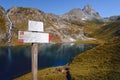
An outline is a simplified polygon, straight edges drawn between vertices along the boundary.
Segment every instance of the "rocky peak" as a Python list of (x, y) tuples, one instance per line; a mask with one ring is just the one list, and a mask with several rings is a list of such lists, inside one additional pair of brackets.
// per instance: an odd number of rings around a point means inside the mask
[(86, 5), (82, 10), (84, 13), (85, 14), (91, 17), (97, 18), (101, 18), (100, 17), (99, 13), (94, 10), (90, 5)]
[(93, 10), (91, 6), (90, 5), (86, 5), (82, 10), (83, 11), (92, 11)]

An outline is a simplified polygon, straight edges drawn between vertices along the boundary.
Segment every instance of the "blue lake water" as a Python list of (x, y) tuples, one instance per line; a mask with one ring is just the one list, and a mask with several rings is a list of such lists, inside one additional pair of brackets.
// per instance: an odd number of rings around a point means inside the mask
[[(31, 72), (31, 47), (29, 46), (17, 46), (13, 47), (0, 47), (0, 80), (11, 80), (26, 73)], [(66, 64), (72, 60), (72, 58), (79, 54), (96, 46), (97, 45), (77, 44), (79, 45), (69, 44), (43, 44), (39, 46), (38, 61), (38, 68), (41, 69), (49, 67), (58, 66), (62, 66)]]

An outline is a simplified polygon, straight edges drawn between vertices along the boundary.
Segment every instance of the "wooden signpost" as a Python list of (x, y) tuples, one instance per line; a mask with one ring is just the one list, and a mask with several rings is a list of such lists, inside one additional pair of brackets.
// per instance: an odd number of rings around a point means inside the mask
[(43, 33), (44, 31), (43, 26), (43, 22), (34, 21), (30, 21), (29, 19), (28, 26), (28, 31), (19, 31), (18, 34), (18, 42), (23, 43), (32, 43), (32, 52), (31, 50), (32, 54), (32, 77), (33, 79), (31, 80), (37, 80), (37, 76), (38, 64), (38, 44), (36, 43), (49, 43), (51, 39), (50, 35), (47, 33)]
[(31, 65), (32, 69), (32, 80), (37, 80), (37, 76), (38, 64), (38, 44), (37, 43), (33, 43), (32, 46), (32, 67)]

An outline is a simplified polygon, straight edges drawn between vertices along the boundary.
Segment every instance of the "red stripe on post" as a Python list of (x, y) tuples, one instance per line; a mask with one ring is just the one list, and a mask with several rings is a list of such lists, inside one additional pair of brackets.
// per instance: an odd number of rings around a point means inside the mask
[(18, 39), (19, 44), (20, 43), (24, 43), (24, 40), (22, 39)]
[(49, 33), (49, 43), (52, 39), (52, 37)]

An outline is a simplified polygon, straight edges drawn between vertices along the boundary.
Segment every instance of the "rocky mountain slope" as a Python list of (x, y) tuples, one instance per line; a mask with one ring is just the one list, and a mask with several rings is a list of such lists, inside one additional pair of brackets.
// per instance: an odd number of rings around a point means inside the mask
[[(54, 43), (69, 42), (73, 42), (81, 40), (96, 40), (92, 38), (89, 37), (99, 38), (94, 36), (101, 34), (101, 32), (99, 32), (103, 29), (101, 28), (105, 28), (104, 30), (108, 29), (104, 27), (110, 24), (109, 22), (112, 21), (112, 22), (118, 20), (119, 23), (119, 17), (113, 17), (107, 18), (105, 19), (100, 17), (99, 13), (94, 10), (89, 4), (82, 9), (77, 8), (72, 10), (69, 12), (60, 16), (53, 14), (49, 14), (45, 13), (42, 11), (37, 9), (29, 8), (18, 7), (14, 7), (6, 11), (5, 12), (4, 8), (0, 7), (0, 43), (1, 43), (0, 45), (5, 45), (8, 43), (11, 45), (19, 45), (18, 40), (18, 31), (27, 31), (28, 29), (28, 21), (31, 20), (38, 21), (42, 21), (44, 24), (44, 32), (49, 32), (52, 37), (52, 41), (50, 41)], [(118, 32), (116, 33), (120, 33), (119, 32), (117, 29), (118, 28), (113, 28), (117, 30)], [(108, 28), (109, 30), (109, 27)]]
[(7, 40), (6, 39), (6, 34), (7, 36), (6, 31), (8, 27), (7, 26), (7, 22), (4, 8), (0, 6), (0, 44), (4, 44)]
[[(1, 15), (4, 19), (4, 24), (2, 21), (0, 27), (1, 25), (0, 31), (3, 32), (4, 30), (4, 33), (1, 33), (2, 38), (1, 36), (0, 38), (2, 44), (2, 39), (4, 39), (5, 43), (9, 42), (11, 45), (15, 45), (20, 44), (17, 42), (18, 36), (18, 31), (27, 31), (28, 29), (28, 22), (29, 20), (40, 21), (44, 22), (44, 26), (45, 32), (51, 33), (49, 34), (52, 35), (52, 42), (56, 43), (67, 42), (72, 42), (80, 40), (88, 40), (93, 38), (89, 38), (84, 34), (89, 34), (97, 28), (96, 26), (97, 26), (101, 25), (94, 22), (86, 22), (86, 21), (78, 23), (79, 22), (74, 22), (74, 23), (66, 21), (63, 17), (60, 17), (56, 15), (52, 14), (47, 14), (42, 11), (38, 10), (39, 9), (28, 8), (18, 7), (14, 7), (10, 9), (6, 12), (5, 11), (1, 6)], [(85, 17), (88, 17), (86, 18), (87, 20), (89, 16), (89, 19), (94, 17), (98, 18), (100, 17), (88, 4), (82, 11), (82, 13), (81, 12), (81, 10), (79, 13), (74, 12), (74, 9), (72, 14), (80, 16), (82, 16), (84, 12)], [(81, 19), (83, 17), (79, 17), (80, 21)], [(91, 26), (87, 25), (90, 24), (91, 24)], [(4, 25), (5, 27), (2, 26)], [(80, 13), (82, 14), (78, 14)], [(3, 12), (5, 13), (2, 13)]]

